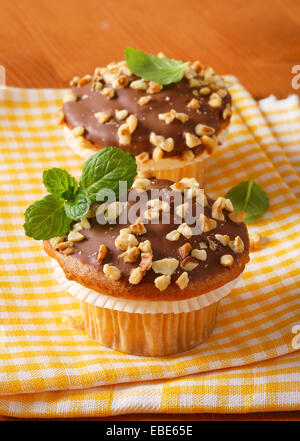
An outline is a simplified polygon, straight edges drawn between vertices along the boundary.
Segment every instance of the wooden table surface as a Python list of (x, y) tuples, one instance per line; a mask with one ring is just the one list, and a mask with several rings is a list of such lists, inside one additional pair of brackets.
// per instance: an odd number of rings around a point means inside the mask
[[(273, 94), (281, 98), (296, 92), (291, 85), (292, 75), (291, 70), (294, 65), (300, 64), (300, 2), (296, 0), (231, 0), (223, 1), (179, 0), (59, 0), (55, 1), (43, 0), (1, 1), (0, 24), (0, 64), (6, 67), (6, 85), (22, 87), (49, 87), (53, 88), (66, 87), (73, 76), (94, 72), (94, 67), (122, 59), (125, 47), (129, 45), (155, 54), (162, 50), (167, 56), (184, 60), (199, 59), (207, 65), (212, 65), (218, 73), (230, 73), (236, 75), (256, 98), (264, 97)], [(122, 420), (177, 419), (300, 419), (300, 412), (282, 412), (277, 413), (242, 415), (221, 415), (207, 414), (178, 416), (174, 415), (162, 416), (148, 415), (140, 416), (123, 416)]]

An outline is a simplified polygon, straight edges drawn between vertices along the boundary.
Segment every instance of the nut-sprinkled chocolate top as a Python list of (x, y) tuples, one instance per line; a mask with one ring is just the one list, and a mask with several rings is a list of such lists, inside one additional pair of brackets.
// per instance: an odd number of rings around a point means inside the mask
[(222, 79), (216, 75), (211, 68), (204, 68), (198, 61), (186, 67), (183, 79), (179, 82), (164, 86), (140, 78), (132, 74), (126, 62), (112, 63), (105, 68), (97, 68), (93, 76), (86, 76), (82, 78), (75, 77), (72, 81), (73, 89), (65, 94), (63, 110), (65, 121), (70, 129), (75, 129), (74, 135), (83, 137), (98, 147), (117, 146), (131, 153), (136, 156), (145, 152), (151, 159), (158, 160), (164, 157), (182, 157), (183, 152), (188, 152), (189, 157), (200, 153), (205, 150), (210, 153), (217, 144), (217, 135), (228, 125), (231, 114), (231, 98)]
[[(185, 207), (174, 206), (174, 199), (171, 198), (170, 204), (149, 198), (148, 204), (142, 204), (139, 221), (134, 224), (114, 224), (99, 225), (95, 217), (74, 226), (68, 237), (51, 239), (52, 247), (61, 253), (91, 267), (92, 271), (100, 275), (104, 273), (109, 279), (122, 282), (129, 290), (136, 286), (151, 285), (156, 292), (163, 291), (171, 287), (182, 290), (194, 284), (205, 283), (213, 278), (227, 273), (235, 266), (236, 275), (241, 274), (248, 259), (249, 244), (247, 229), (243, 222), (244, 213), (234, 213), (230, 200), (221, 197), (214, 201), (204, 196), (196, 180), (186, 178), (176, 184), (163, 180), (138, 178), (130, 192), (139, 192), (157, 189), (163, 192), (162, 200), (168, 200), (168, 194), (173, 190), (182, 192), (191, 191), (191, 203), (194, 208), (198, 204), (204, 205), (204, 211), (197, 221), (203, 231), (191, 236), (189, 225), (174, 222)], [(161, 220), (162, 211), (170, 211), (170, 224), (163, 224)], [(107, 215), (117, 217), (116, 205), (112, 205)], [(147, 223), (147, 219), (152, 219), (159, 215), (158, 224)], [(128, 202), (129, 206), (135, 202)]]

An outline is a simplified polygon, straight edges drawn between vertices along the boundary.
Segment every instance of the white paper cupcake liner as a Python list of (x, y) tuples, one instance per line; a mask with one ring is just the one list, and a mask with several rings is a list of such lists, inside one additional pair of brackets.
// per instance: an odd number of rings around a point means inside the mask
[(241, 278), (241, 274), (233, 280), (219, 288), (208, 292), (199, 296), (184, 300), (172, 301), (160, 301), (138, 300), (115, 297), (100, 293), (85, 287), (78, 283), (67, 279), (62, 269), (56, 261), (54, 264), (54, 273), (55, 277), (59, 283), (65, 290), (79, 301), (84, 302), (107, 309), (133, 313), (142, 314), (157, 314), (161, 313), (166, 314), (175, 313), (173, 314), (185, 313), (201, 309), (219, 301), (231, 292)]

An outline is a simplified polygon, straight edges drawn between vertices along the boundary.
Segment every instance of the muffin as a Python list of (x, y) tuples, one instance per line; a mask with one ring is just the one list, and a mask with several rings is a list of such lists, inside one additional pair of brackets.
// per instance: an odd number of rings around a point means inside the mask
[[(211, 67), (204, 67), (199, 61), (184, 63), (182, 80), (164, 85), (137, 75), (130, 69), (126, 61), (115, 63), (111, 63), (105, 67), (97, 67), (92, 75), (86, 75), (82, 78), (74, 77), (71, 82), (72, 89), (65, 94), (60, 120), (63, 125), (66, 141), (75, 153), (86, 159), (100, 149), (106, 146), (118, 147), (131, 153), (136, 159), (139, 171), (144, 173), (145, 177), (154, 175), (160, 179), (180, 180), (184, 177), (195, 177), (203, 187), (206, 161), (218, 146), (225, 141), (231, 116), (231, 97), (222, 78), (216, 75)], [(148, 71), (144, 76), (149, 78)]]
[[(229, 293), (238, 281), (249, 259), (249, 240), (243, 212), (235, 212), (229, 199), (219, 197), (215, 201), (208, 197), (194, 178), (184, 178), (178, 182), (153, 178), (136, 177), (125, 202), (117, 201), (105, 206), (105, 210), (97, 204), (93, 204), (87, 216), (79, 222), (71, 224), (71, 231), (65, 235), (44, 241), (44, 250), (58, 262), (55, 273), (60, 283), (79, 300), (85, 329), (89, 336), (105, 346), (122, 352), (145, 356), (164, 356), (186, 351), (199, 344), (210, 335), (216, 323), (217, 313), (221, 299)], [(186, 213), (196, 213), (194, 223), (187, 224)], [(134, 221), (131, 216), (137, 200), (140, 204)], [(184, 203), (178, 203), (178, 196), (185, 197)], [(107, 223), (99, 222), (99, 214), (103, 216)], [(126, 209), (126, 217), (121, 215)], [(168, 221), (163, 217), (168, 215)]]

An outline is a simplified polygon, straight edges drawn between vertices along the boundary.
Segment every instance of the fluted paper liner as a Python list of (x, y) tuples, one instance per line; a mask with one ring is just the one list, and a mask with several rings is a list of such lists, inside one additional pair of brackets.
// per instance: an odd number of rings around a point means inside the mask
[(175, 301), (150, 301), (119, 298), (99, 293), (83, 286), (76, 282), (68, 280), (58, 263), (55, 263), (55, 275), (59, 283), (73, 296), (79, 300), (85, 330), (90, 337), (96, 340), (102, 345), (126, 353), (144, 356), (165, 356), (186, 351), (199, 344), (210, 335), (215, 326), (219, 304), (222, 298), (228, 294), (239, 280), (240, 276), (222, 287), (191, 299)]
[(108, 309), (138, 314), (176, 314), (189, 312), (198, 310), (208, 306), (220, 300), (228, 294), (232, 290), (239, 280), (241, 275), (221, 287), (217, 289), (190, 299), (174, 301), (160, 301), (140, 300), (128, 299), (106, 295), (85, 287), (74, 281), (68, 280), (59, 264), (55, 262), (55, 277), (63, 288), (80, 301), (85, 302), (100, 307)]

